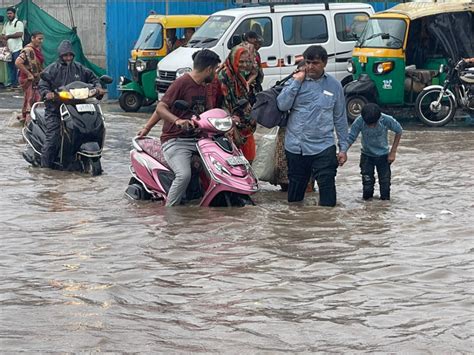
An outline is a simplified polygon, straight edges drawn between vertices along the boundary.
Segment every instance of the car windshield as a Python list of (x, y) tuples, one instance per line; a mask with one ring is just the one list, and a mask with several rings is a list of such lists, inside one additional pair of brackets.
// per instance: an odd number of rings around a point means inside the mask
[(162, 48), (163, 44), (163, 33), (161, 24), (155, 23), (145, 23), (140, 34), (139, 38), (136, 43), (134, 47), (135, 50), (152, 49), (158, 49)]
[(211, 16), (195, 33), (190, 40), (187, 45), (189, 47), (198, 47), (202, 48), (211, 47), (218, 41), (229, 27), (235, 18), (231, 16)]
[(386, 48), (397, 49), (402, 48), (406, 30), (406, 22), (401, 19), (393, 19), (371, 18), (368, 22), (357, 43), (356, 46), (361, 48), (368, 47)]

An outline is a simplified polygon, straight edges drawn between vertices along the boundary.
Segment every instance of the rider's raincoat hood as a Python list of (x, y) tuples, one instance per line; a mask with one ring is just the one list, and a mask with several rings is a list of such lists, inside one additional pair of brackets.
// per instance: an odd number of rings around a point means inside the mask
[(60, 44), (57, 50), (58, 52), (58, 56), (61, 57), (66, 54), (70, 53), (74, 55), (75, 57), (75, 54), (73, 50), (72, 43), (68, 40), (63, 40)]

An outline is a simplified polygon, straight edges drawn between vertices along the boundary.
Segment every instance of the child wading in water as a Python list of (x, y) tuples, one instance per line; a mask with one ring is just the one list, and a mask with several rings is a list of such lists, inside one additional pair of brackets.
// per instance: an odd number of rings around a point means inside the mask
[[(390, 200), (391, 171), (390, 167), (391, 163), (395, 161), (397, 148), (402, 134), (402, 127), (393, 117), (382, 113), (378, 105), (370, 103), (363, 107), (361, 114), (353, 123), (350, 131), (349, 142), (350, 147), (355, 142), (359, 134), (362, 133), (360, 165), (363, 189), (363, 199), (366, 200), (373, 198), (375, 181), (374, 172), (374, 168), (376, 168), (380, 187), (380, 200)], [(388, 130), (394, 131), (395, 135), (391, 149), (389, 151), (388, 138)]]

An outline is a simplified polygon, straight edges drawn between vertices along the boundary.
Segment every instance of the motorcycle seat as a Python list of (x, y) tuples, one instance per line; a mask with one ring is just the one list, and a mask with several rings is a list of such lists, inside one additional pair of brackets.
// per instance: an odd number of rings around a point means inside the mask
[(470, 68), (460, 73), (460, 79), (464, 82), (468, 84), (474, 84), (474, 68)]
[(155, 139), (148, 138), (146, 139), (137, 140), (139, 145), (141, 149), (142, 148), (144, 152), (153, 158), (166, 167), (171, 170), (171, 169), (167, 163), (164, 156), (162, 150), (161, 143), (160, 141)]

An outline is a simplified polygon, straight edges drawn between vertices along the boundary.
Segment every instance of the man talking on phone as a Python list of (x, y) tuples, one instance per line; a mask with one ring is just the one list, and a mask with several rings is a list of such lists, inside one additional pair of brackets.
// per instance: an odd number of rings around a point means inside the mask
[[(283, 89), (276, 100), (281, 111), (291, 110), (287, 126), (285, 138), (285, 151), (288, 163), (288, 202), (298, 202), (303, 200), (308, 182), (312, 174), (317, 181), (319, 193), (319, 205), (332, 207), (336, 206), (336, 195), (335, 178), (338, 166), (342, 166), (347, 161), (348, 137), (348, 125), (345, 108), (345, 100), (342, 86), (338, 80), (325, 72), (328, 59), (327, 51), (321, 46), (314, 45), (307, 48), (303, 54), (305, 66), (296, 72)], [(337, 149), (334, 131), (336, 132), (338, 144)]]

